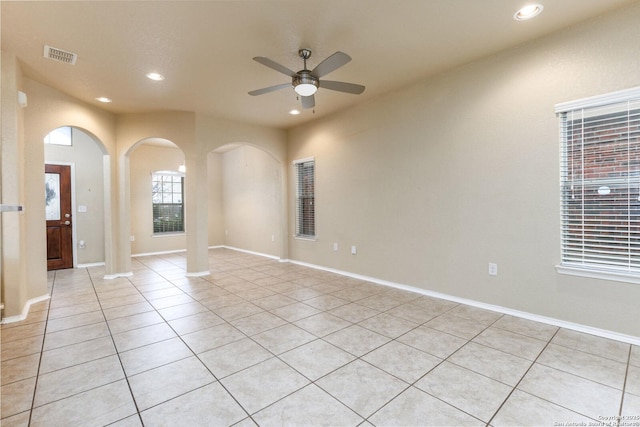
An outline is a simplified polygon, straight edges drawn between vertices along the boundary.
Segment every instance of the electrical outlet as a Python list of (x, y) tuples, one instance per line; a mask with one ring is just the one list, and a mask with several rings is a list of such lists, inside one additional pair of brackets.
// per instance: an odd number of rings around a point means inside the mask
[(353, 246), (351, 246), (351, 253), (352, 255), (356, 255), (357, 253), (357, 249), (355, 245)]
[(493, 263), (489, 263), (488, 266), (488, 274), (492, 276), (497, 276), (498, 274), (498, 268), (497, 264)]
[(338, 251), (338, 243), (334, 243), (333, 246), (333, 251)]
[(271, 237), (271, 241), (274, 242), (275, 240), (275, 235), (272, 235)]
[(133, 242), (135, 241), (135, 236), (133, 235), (130, 236), (130, 241)]

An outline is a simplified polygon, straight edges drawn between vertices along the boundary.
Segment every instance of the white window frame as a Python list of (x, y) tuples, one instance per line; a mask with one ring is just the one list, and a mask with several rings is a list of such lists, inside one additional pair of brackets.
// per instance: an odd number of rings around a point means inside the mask
[[(317, 215), (315, 199), (316, 199), (315, 193), (316, 181), (316, 164), (314, 156), (308, 158), (300, 159), (293, 161), (294, 176), (295, 182), (295, 212), (294, 210), (295, 226), (294, 235), (296, 239), (316, 241), (317, 233), (317, 220), (316, 222)], [(313, 192), (312, 196), (313, 200), (313, 215), (312, 222), (313, 234), (301, 233), (303, 226), (300, 220), (307, 221), (302, 218), (301, 196), (299, 166), (306, 163), (313, 163)]]
[(152, 237), (158, 237), (169, 236), (182, 235), (186, 233), (186, 215), (185, 192), (184, 182), (185, 174), (177, 171), (160, 170), (152, 172), (151, 176), (152, 186), (152, 223), (155, 219), (153, 209), (156, 204), (153, 200), (153, 185), (154, 177), (158, 175), (167, 176), (174, 176), (181, 177), (182, 181), (181, 184), (182, 193), (181, 191), (182, 201), (181, 203), (182, 207), (182, 230), (173, 231), (155, 232), (155, 225), (152, 224), (153, 229), (152, 232)]
[[(556, 267), (557, 272), (562, 274), (640, 284), (640, 267), (636, 266), (630, 261), (626, 267), (621, 263), (617, 265), (606, 266), (599, 263), (579, 262), (569, 259), (566, 242), (572, 238), (569, 234), (566, 221), (568, 221), (565, 211), (569, 205), (567, 193), (563, 189), (570, 184), (568, 169), (569, 170), (567, 149), (568, 139), (564, 128), (568, 115), (583, 112), (587, 114), (592, 113), (594, 117), (604, 116), (607, 108), (617, 112), (624, 111), (631, 111), (640, 108), (640, 87), (636, 87), (606, 94), (558, 104), (554, 108), (560, 120), (561, 175), (560, 179), (561, 231), (561, 264)], [(639, 181), (635, 170), (622, 178), (628, 188), (637, 188)], [(608, 181), (616, 185), (620, 178), (612, 179), (607, 177), (602, 179), (603, 186), (609, 186)], [(585, 179), (583, 174), (582, 185), (601, 183), (600, 179), (589, 181)], [(626, 214), (630, 221), (633, 215), (631, 206), (628, 202)], [(603, 251), (603, 257), (619, 258), (617, 255), (609, 255)], [(602, 113), (593, 113), (597, 109), (603, 109)], [(638, 119), (634, 115), (633, 123), (637, 123)], [(606, 242), (595, 240), (599, 244), (606, 244)], [(631, 260), (631, 249), (629, 255)], [(631, 231), (628, 236), (632, 236)], [(630, 242), (629, 247), (633, 247)]]
[(44, 144), (61, 146), (66, 147), (71, 147), (73, 144), (73, 127), (69, 126), (62, 126), (53, 130), (44, 137)]

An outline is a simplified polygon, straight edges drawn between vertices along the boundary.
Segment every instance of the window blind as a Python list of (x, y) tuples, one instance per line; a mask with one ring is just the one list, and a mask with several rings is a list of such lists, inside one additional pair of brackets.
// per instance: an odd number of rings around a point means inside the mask
[(184, 177), (177, 173), (167, 172), (161, 172), (152, 174), (152, 200), (153, 222), (153, 234), (184, 232), (184, 206), (183, 202), (184, 186)]
[(315, 237), (315, 161), (311, 158), (294, 162), (294, 166), (296, 175), (296, 237)]
[(606, 96), (586, 99), (582, 102), (568, 103), (559, 112), (561, 124), (561, 189), (562, 265), (581, 268), (632, 273), (640, 273), (640, 92), (633, 90)]

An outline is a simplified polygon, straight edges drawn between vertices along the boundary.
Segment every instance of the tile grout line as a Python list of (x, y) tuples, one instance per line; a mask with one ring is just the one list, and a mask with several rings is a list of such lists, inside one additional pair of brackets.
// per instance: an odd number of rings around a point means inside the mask
[(510, 392), (500, 405), (493, 415), (487, 423), (487, 426), (491, 425), (491, 423), (518, 387), (536, 363), (537, 361), (547, 348), (550, 344), (553, 339), (558, 333), (561, 330), (558, 328), (551, 337), (550, 337), (545, 345), (518, 381), (512, 388)]
[[(144, 425), (142, 419), (135, 396), (132, 391), (130, 383), (120, 356), (120, 353), (117, 347), (110, 327), (105, 315), (104, 314), (104, 310), (97, 291), (95, 285), (93, 278), (87, 270), (91, 284), (93, 290), (95, 295), (106, 326), (120, 364), (121, 369), (132, 399), (138, 417), (143, 427)], [(128, 415), (125, 419), (132, 415)]]
[[(461, 339), (466, 339), (466, 343), (459, 347), (428, 371), (412, 382), (400, 393), (394, 397), (368, 417), (366, 419), (369, 423), (368, 419), (380, 411), (389, 404), (401, 394), (412, 387), (414, 387), (419, 390), (451, 407), (472, 417), (481, 421), (482, 420), (462, 409), (455, 406), (451, 403), (443, 400), (437, 396), (435, 396), (415, 386), (415, 384), (432, 372), (446, 361), (455, 365), (460, 366), (447, 360), (455, 354), (483, 332), (495, 324), (503, 315), (499, 317), (469, 339), (464, 338), (426, 326), (428, 322), (447, 313), (461, 304), (457, 304), (444, 312), (408, 331), (392, 340), (395, 341), (399, 338), (409, 333), (414, 330), (424, 326), (430, 329)], [(398, 343), (406, 345), (417, 350), (438, 358), (441, 358), (433, 354), (404, 343), (398, 341)], [(462, 368), (495, 381), (497, 380), (478, 373), (462, 366)]]
[[(246, 409), (227, 388), (221, 381), (210, 369), (201, 359), (197, 353), (185, 342), (180, 333), (177, 332), (169, 322), (159, 311), (143, 293), (139, 291), (136, 285), (132, 283), (132, 284), (145, 300), (146, 302), (150, 304), (153, 309), (163, 320), (166, 325), (173, 331), (180, 340), (189, 350), (193, 355), (204, 367), (211, 374), (215, 380), (227, 393), (238, 405), (245, 413), (249, 419), (250, 419), (255, 423), (250, 413)], [(250, 338), (250, 337), (230, 323), (225, 319), (219, 316), (212, 310), (208, 307), (200, 303), (200, 301), (192, 297), (186, 292), (181, 288), (174, 284), (172, 281), (161, 276), (166, 280), (173, 286), (177, 288), (184, 294), (194, 299), (195, 302), (197, 302), (207, 309), (207, 311), (210, 312), (218, 317), (226, 324), (232, 327), (242, 333), (246, 338)], [(195, 388), (172, 398), (171, 400), (207, 386), (208, 384)], [(161, 402), (147, 409), (147, 410), (162, 404), (166, 402)], [(212, 285), (216, 286), (213, 282), (203, 279)], [(170, 362), (162, 366), (168, 365), (175, 362)], [(237, 422), (242, 422), (245, 418), (242, 419)], [(141, 414), (142, 413), (138, 412), (140, 417), (141, 419)], [(183, 317), (189, 317), (190, 315)], [(197, 330), (192, 332), (198, 332)], [(126, 377), (126, 371), (125, 374)]]
[(627, 359), (627, 363), (623, 385), (620, 404), (618, 412), (618, 416), (616, 422), (616, 426), (619, 427), (622, 420), (622, 412), (624, 405), (626, 388), (628, 379), (631, 362), (631, 357), (633, 349), (633, 346), (630, 345)]
[(51, 304), (51, 300), (53, 296), (54, 292), (57, 271), (54, 271), (51, 289), (50, 293), (51, 295), (48, 302), (47, 307), (47, 315), (45, 323), (45, 327), (43, 333), (43, 338), (38, 362), (38, 366), (36, 374), (32, 400), (29, 411), (28, 426), (32, 425), (31, 424), (34, 409), (35, 399), (40, 373), (41, 365), (44, 352), (44, 348), (46, 337), (48, 324), (49, 320), (49, 316)]

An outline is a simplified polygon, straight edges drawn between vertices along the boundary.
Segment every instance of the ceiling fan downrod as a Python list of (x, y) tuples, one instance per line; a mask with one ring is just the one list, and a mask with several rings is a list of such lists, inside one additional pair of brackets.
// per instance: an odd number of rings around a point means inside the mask
[(307, 67), (306, 62), (309, 57), (310, 59), (310, 57), (312, 53), (310, 49), (304, 48), (303, 49), (299, 49), (298, 54), (303, 60), (304, 64), (304, 70), (307, 70)]

